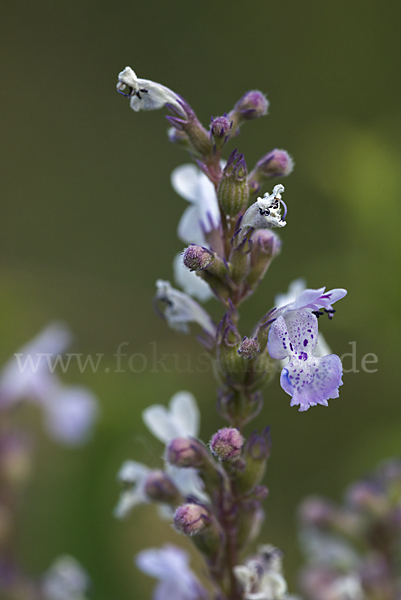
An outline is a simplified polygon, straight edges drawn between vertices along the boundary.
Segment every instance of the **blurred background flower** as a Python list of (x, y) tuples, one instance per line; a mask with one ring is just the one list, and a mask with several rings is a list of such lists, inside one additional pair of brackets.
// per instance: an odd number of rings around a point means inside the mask
[[(75, 450), (57, 445), (44, 435), (39, 411), (28, 405), (20, 417), (39, 437), (33, 481), (24, 496), (18, 539), (19, 554), (27, 572), (39, 577), (58, 555), (74, 555), (90, 575), (97, 600), (149, 597), (153, 583), (134, 569), (133, 554), (164, 541), (177, 544), (176, 534), (154, 518), (154, 505), (139, 507), (127, 521), (116, 522), (111, 515), (119, 489), (114, 476), (127, 456), (158, 469), (163, 446), (148, 433), (139, 415), (150, 404), (164, 403), (180, 388), (194, 392), (203, 414), (201, 436), (206, 439), (225, 423), (214, 414), (215, 382), (194, 339), (172, 331), (154, 315), (151, 305), (156, 278), (173, 281), (172, 259), (184, 247), (175, 234), (186, 204), (170, 186), (171, 171), (189, 160), (181, 150), (168, 142), (163, 111), (135, 114), (115, 89), (118, 73), (129, 63), (143, 76), (162, 83), (186, 98), (206, 126), (212, 116), (229, 112), (247, 90), (260, 89), (270, 101), (269, 116), (243, 126), (239, 137), (228, 141), (225, 159), (236, 146), (250, 168), (273, 148), (285, 148), (295, 160), (295, 171), (286, 181), (287, 227), (280, 232), (283, 247), (261, 288), (242, 310), (241, 333), (249, 336), (257, 319), (273, 306), (274, 296), (302, 275), (313, 289), (325, 282), (328, 289), (343, 286), (349, 292), (335, 316), (335, 329), (327, 319), (318, 324), (334, 353), (344, 357), (344, 382), (339, 399), (301, 415), (290, 407), (277, 379), (267, 390), (260, 424), (271, 424), (273, 450), (265, 482), (271, 491), (267, 501), (266, 540), (285, 551), (284, 567), (291, 591), (301, 559), (296, 544), (295, 510), (301, 498), (312, 492), (339, 499), (342, 489), (381, 460), (398, 452), (401, 411), (399, 396), (400, 282), (401, 170), (401, 136), (399, 64), (399, 3), (374, 0), (329, 3), (269, 2), (227, 3), (148, 0), (147, 4), (115, 2), (5, 2), (2, 8), (2, 227), (0, 261), (0, 358), (2, 364), (52, 319), (68, 322), (77, 339), (70, 352), (93, 357), (84, 370), (74, 357), (66, 373), (56, 372), (65, 383), (88, 387), (100, 398), (101, 417), (91, 443)], [(213, 299), (207, 305), (217, 323), (221, 315)], [(191, 568), (200, 567), (192, 556)]]

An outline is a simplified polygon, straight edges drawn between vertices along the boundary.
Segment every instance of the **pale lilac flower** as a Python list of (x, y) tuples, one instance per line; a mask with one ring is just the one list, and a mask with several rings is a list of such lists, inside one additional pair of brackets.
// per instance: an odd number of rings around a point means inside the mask
[(213, 297), (213, 293), (207, 283), (200, 277), (196, 273), (196, 271), (190, 271), (184, 264), (182, 254), (180, 253), (174, 257), (173, 266), (174, 278), (176, 282), (183, 290), (187, 294), (202, 302), (205, 302)]
[(70, 556), (60, 556), (53, 564), (45, 575), (42, 584), (41, 589), (44, 600), (85, 600), (85, 594), (89, 587), (90, 582), (87, 574), (77, 560)]
[(166, 545), (162, 548), (151, 548), (141, 552), (137, 555), (135, 561), (138, 568), (145, 573), (159, 580), (159, 582), (154, 592), (153, 600), (200, 600), (208, 597), (205, 590), (193, 572), (189, 567), (189, 561), (187, 553), (181, 549), (172, 545)]
[(169, 281), (157, 280), (156, 283), (157, 290), (155, 298), (156, 302), (156, 307), (159, 302), (164, 304), (164, 312), (160, 314), (166, 319), (170, 327), (182, 333), (189, 333), (188, 323), (195, 322), (199, 324), (202, 329), (214, 339), (216, 334), (216, 327), (208, 313), (192, 298), (188, 295), (172, 287)]
[(130, 67), (126, 67), (118, 76), (117, 91), (130, 98), (130, 105), (133, 110), (137, 112), (141, 110), (156, 110), (161, 108), (166, 105), (173, 107), (183, 117), (187, 116), (180, 96), (165, 86), (150, 80), (138, 78), (135, 73)]
[(323, 309), (332, 315), (332, 304), (346, 295), (346, 291), (342, 289), (336, 289), (326, 292), (324, 287), (317, 290), (306, 289), (302, 291), (296, 299), (284, 306), (276, 309), (270, 316), (273, 322), (270, 328), (268, 340), (268, 350), (271, 357), (282, 360), (288, 357), (291, 361), (282, 369), (280, 382), (283, 389), (292, 397), (291, 406), (296, 405), (300, 406), (299, 410), (304, 411), (317, 404), (328, 405), (327, 399), (339, 397), (338, 387), (342, 384), (342, 367), (340, 359), (333, 354), (321, 358), (314, 355), (318, 338), (318, 327), (317, 316), (313, 313)]
[(176, 193), (192, 204), (184, 212), (179, 223), (177, 233), (178, 237), (185, 243), (192, 243), (204, 246), (208, 246), (204, 234), (219, 226), (220, 220), (220, 211), (214, 186), (208, 178), (195, 165), (189, 164), (185, 164), (173, 170), (171, 177), (171, 183)]
[(58, 361), (71, 340), (71, 334), (66, 328), (58, 324), (51, 324), (18, 352), (14, 354), (14, 358), (7, 363), (0, 374), (0, 409), (22, 401), (32, 402), (40, 406), (44, 412), (44, 419), (47, 432), (54, 440), (69, 445), (78, 445), (86, 441), (90, 435), (99, 412), (97, 400), (94, 394), (85, 387), (66, 385), (62, 383), (54, 371)]

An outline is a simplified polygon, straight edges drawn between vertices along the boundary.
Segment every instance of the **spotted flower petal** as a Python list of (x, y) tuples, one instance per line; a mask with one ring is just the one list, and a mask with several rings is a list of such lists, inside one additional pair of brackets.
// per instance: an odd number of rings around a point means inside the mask
[(327, 399), (339, 397), (338, 389), (342, 382), (342, 367), (340, 359), (335, 355), (329, 355), (322, 358), (316, 357), (314, 353), (317, 343), (318, 326), (316, 317), (309, 309), (297, 309), (286, 313), (285, 317), (281, 316), (273, 323), (269, 331), (268, 346), (269, 353), (273, 358), (282, 359), (289, 357), (290, 361), (282, 370), (280, 382), (282, 387), (292, 398), (291, 405), (299, 405), (301, 411), (305, 411), (311, 406), (319, 404), (327, 406)]

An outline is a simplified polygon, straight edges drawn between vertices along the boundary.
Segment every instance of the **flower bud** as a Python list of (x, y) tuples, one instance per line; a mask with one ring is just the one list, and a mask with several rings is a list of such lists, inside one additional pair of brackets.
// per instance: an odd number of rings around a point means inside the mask
[(184, 250), (182, 255), (184, 264), (190, 271), (195, 271), (202, 270), (209, 266), (213, 261), (213, 253), (206, 248), (195, 244), (192, 244)]
[(246, 468), (238, 477), (238, 483), (240, 491), (247, 491), (260, 484), (265, 472), (267, 461), (270, 455), (271, 449), (270, 427), (266, 427), (259, 436), (255, 430), (248, 439), (244, 449), (243, 455), (246, 462)]
[(212, 118), (210, 128), (210, 133), (211, 139), (214, 143), (216, 149), (221, 149), (225, 144), (228, 140), (231, 134), (231, 130), (233, 125), (233, 121), (228, 118), (226, 114), (225, 115), (217, 118)]
[(293, 158), (284, 150), (278, 149), (274, 149), (259, 160), (250, 174), (248, 179), (250, 187), (251, 193), (256, 193), (264, 181), (272, 177), (281, 177), (289, 175), (292, 171), (294, 166)]
[(231, 154), (223, 171), (222, 177), (217, 192), (218, 200), (221, 207), (225, 214), (233, 217), (237, 215), (246, 208), (249, 198), (249, 188), (247, 180), (248, 170), (243, 154), (238, 154), (235, 149)]
[(218, 556), (222, 553), (224, 545), (224, 532), (216, 519), (208, 508), (203, 505), (188, 503), (177, 508), (174, 517), (174, 525), (176, 529), (186, 535), (193, 536), (192, 539), (197, 548), (210, 559), (216, 560)]
[(240, 457), (242, 448), (244, 443), (244, 438), (236, 428), (224, 428), (215, 433), (210, 442), (210, 448), (213, 454), (221, 460), (223, 461), (234, 460)]
[(204, 506), (196, 504), (188, 503), (177, 508), (174, 517), (174, 525), (177, 530), (187, 535), (194, 535), (201, 532), (210, 525), (210, 515), (208, 510)]
[(260, 352), (260, 346), (257, 338), (253, 339), (246, 337), (244, 337), (238, 350), (238, 354), (243, 358), (248, 359), (255, 358)]
[(258, 118), (267, 114), (269, 103), (265, 95), (261, 92), (257, 90), (253, 90), (245, 93), (236, 104), (228, 116), (229, 118), (233, 120), (233, 130), (235, 131), (243, 122), (252, 120)]
[(251, 266), (247, 278), (248, 285), (253, 289), (260, 283), (272, 261), (280, 252), (282, 243), (279, 237), (273, 232), (267, 229), (262, 229), (256, 231), (252, 236), (252, 248), (250, 256)]
[(193, 438), (188, 438), (180, 437), (172, 440), (168, 445), (166, 451), (166, 459), (171, 465), (182, 468), (192, 467), (193, 468), (199, 468), (208, 461), (209, 456), (205, 447), (201, 442)]
[(160, 470), (156, 470), (150, 472), (145, 481), (144, 488), (147, 497), (152, 500), (158, 502), (162, 502), (168, 504), (178, 504), (180, 500), (180, 494), (174, 483), (166, 473)]

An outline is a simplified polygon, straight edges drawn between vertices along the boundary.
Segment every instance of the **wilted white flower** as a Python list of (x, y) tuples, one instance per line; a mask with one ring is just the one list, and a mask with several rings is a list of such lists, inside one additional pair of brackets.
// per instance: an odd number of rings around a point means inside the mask
[(187, 117), (179, 97), (177, 94), (165, 86), (150, 80), (138, 78), (135, 73), (130, 67), (126, 67), (123, 71), (119, 73), (118, 78), (117, 90), (124, 95), (130, 98), (130, 106), (134, 111), (147, 110), (157, 110), (168, 104), (172, 106), (184, 117)]

